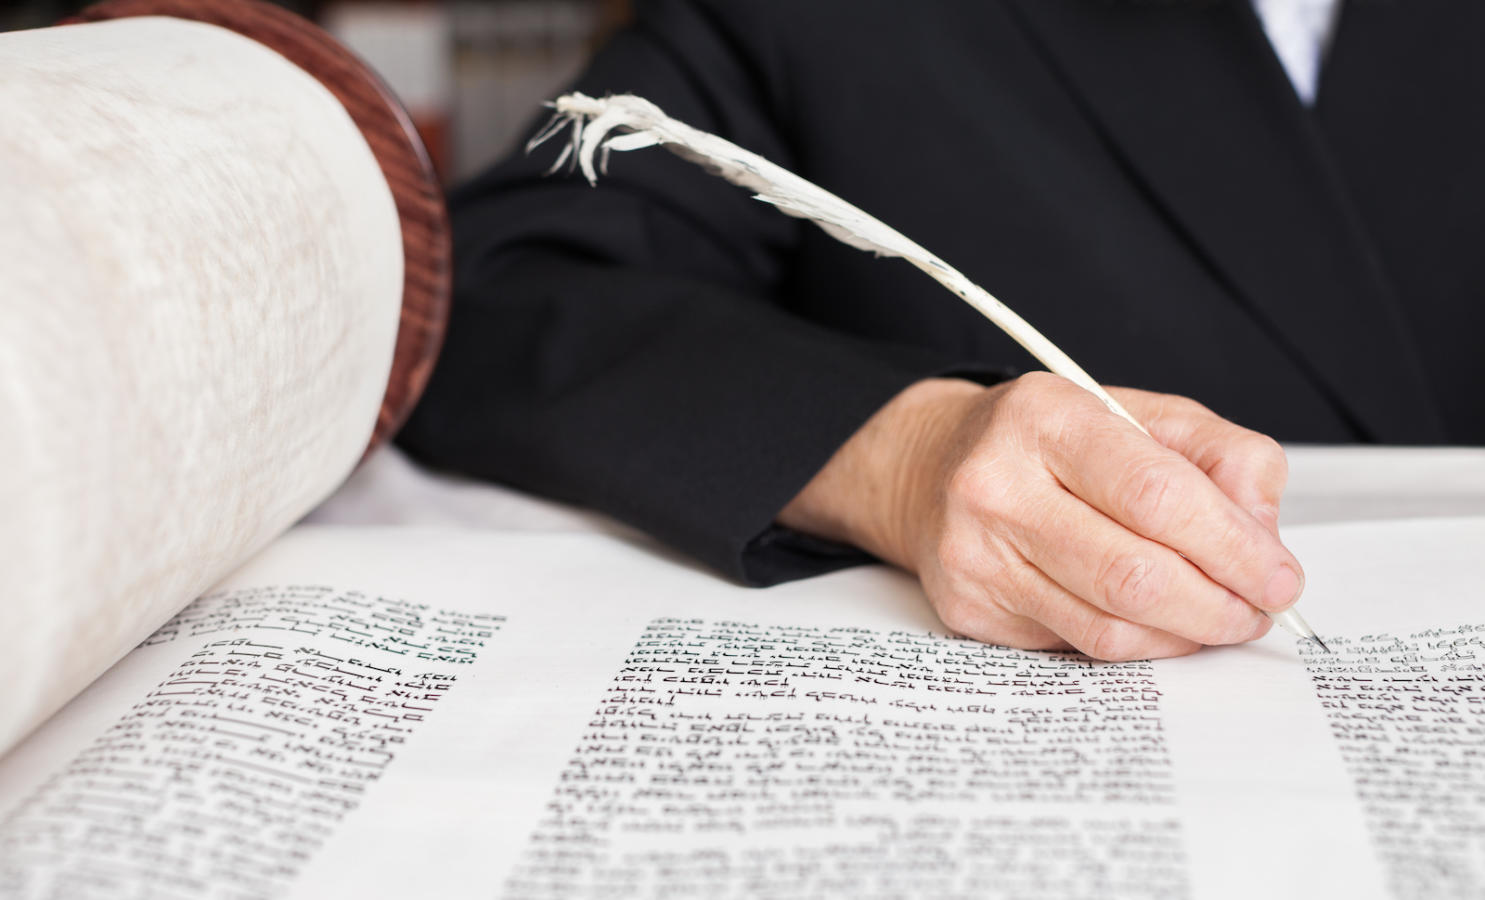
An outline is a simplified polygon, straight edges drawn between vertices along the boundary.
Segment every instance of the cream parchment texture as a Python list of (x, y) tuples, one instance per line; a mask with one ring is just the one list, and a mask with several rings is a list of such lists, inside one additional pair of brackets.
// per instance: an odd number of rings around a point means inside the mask
[(215, 26), (163, 18), (142, 18), (0, 35), (0, 384), (0, 753), (10, 746), (185, 604), (309, 510), (351, 471), (370, 436), (390, 367), (403, 285), (400, 228), (392, 196), (365, 141), (338, 101), (312, 77), (257, 43)]

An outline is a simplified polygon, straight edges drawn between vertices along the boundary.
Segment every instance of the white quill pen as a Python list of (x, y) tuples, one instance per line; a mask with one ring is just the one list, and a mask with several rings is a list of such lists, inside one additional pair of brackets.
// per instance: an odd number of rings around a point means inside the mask
[[(655, 104), (635, 95), (614, 95), (600, 99), (572, 92), (551, 103), (556, 112), (551, 122), (527, 144), (528, 152), (571, 125), (571, 140), (552, 167), (553, 172), (574, 159), (590, 183), (596, 184), (599, 171), (606, 171), (610, 152), (661, 146), (743, 188), (790, 215), (812, 221), (837, 240), (880, 256), (901, 258), (921, 269), (983, 314), (1053, 372), (1090, 391), (1111, 410), (1148, 435), (1148, 431), (1076, 363), (1016, 313), (929, 251), (865, 212), (795, 174), (744, 148), (667, 116)], [(1293, 607), (1270, 616), (1291, 633), (1326, 647)]]
[(830, 235), (851, 246), (883, 256), (901, 258), (918, 267), (983, 314), (1053, 372), (1092, 392), (1111, 410), (1147, 433), (1143, 426), (1075, 362), (1015, 312), (929, 251), (865, 212), (790, 171), (724, 139), (671, 118), (653, 103), (635, 95), (616, 95), (598, 99), (571, 92), (550, 104), (557, 111), (550, 123), (527, 144), (528, 152), (571, 125), (571, 139), (552, 168), (553, 172), (574, 159), (590, 183), (596, 183), (599, 172), (606, 171), (609, 153), (661, 146), (739, 186), (754, 192), (756, 199), (769, 203), (787, 214), (812, 221)]

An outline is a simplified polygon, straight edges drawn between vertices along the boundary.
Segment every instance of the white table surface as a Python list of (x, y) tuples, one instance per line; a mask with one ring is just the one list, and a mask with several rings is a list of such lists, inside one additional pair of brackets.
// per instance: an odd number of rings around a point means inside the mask
[[(1485, 515), (1485, 448), (1340, 447), (1293, 445), (1286, 447), (1290, 464), (1290, 481), (1281, 510), (1281, 525), (1445, 516)], [(343, 525), (439, 525), (498, 531), (573, 532), (606, 532), (636, 538), (636, 532), (601, 515), (539, 498), (504, 487), (432, 472), (417, 465), (395, 448), (384, 448), (369, 459), (334, 495), (306, 518), (307, 522)]]

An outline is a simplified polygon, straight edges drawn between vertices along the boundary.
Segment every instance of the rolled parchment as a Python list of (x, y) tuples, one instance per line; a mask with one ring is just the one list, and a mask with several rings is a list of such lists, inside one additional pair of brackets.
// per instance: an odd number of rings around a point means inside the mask
[(334, 489), (373, 443), (401, 424), (431, 370), (448, 304), (448, 235), (438, 184), (403, 113), (372, 74), (320, 31), (279, 9), (247, 0), (124, 0), (91, 8), (73, 25), (0, 35), (0, 278), (0, 681), (0, 753), (9, 747), (183, 606), (289, 526)]

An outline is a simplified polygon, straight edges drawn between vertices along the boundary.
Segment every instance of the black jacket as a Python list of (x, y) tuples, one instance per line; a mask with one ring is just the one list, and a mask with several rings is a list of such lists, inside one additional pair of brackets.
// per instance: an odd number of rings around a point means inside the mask
[[(816, 181), (928, 247), (1016, 309), (1102, 382), (1191, 395), (1233, 420), (1292, 442), (1485, 443), (1485, 65), (1485, 4), (1477, 0), (1351, 0), (1344, 7), (1313, 110), (1299, 103), (1247, 0), (662, 0), (639, 3), (637, 22), (600, 53), (576, 87), (589, 94), (636, 92), (692, 125), (719, 133)], [(912, 267), (857, 252), (659, 149), (616, 155), (596, 189), (574, 175), (543, 177), (557, 145), (503, 162), (453, 196), (457, 291), (448, 341), (426, 397), (401, 439), (422, 460), (604, 510), (749, 583), (766, 583), (839, 566), (856, 554), (773, 527), (772, 518), (870, 414), (911, 381), (948, 372), (987, 380), (1036, 365), (994, 327)]]

